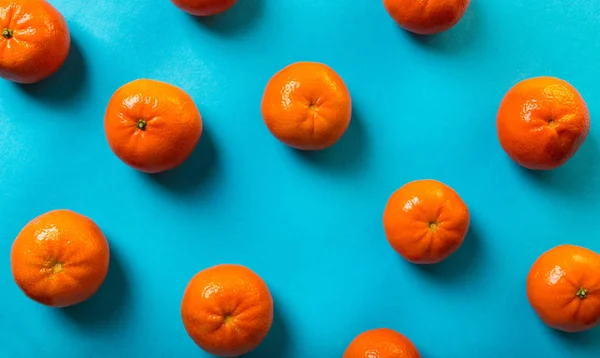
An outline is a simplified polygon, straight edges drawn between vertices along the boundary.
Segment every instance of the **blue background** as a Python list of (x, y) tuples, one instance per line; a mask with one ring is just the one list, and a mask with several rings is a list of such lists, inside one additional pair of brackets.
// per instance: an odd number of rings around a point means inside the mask
[[(186, 335), (178, 309), (187, 281), (200, 270), (219, 263), (244, 263), (265, 279), (275, 299), (275, 320), (269, 336), (249, 358), (339, 358), (352, 338), (364, 330), (390, 326), (411, 338), (425, 357), (455, 358), (476, 357), (579, 358), (600, 356), (600, 330), (568, 335), (547, 329), (532, 312), (525, 295), (525, 279), (532, 262), (543, 252), (561, 243), (578, 244), (600, 252), (600, 164), (598, 157), (599, 113), (600, 1), (473, 0), (465, 18), (451, 31), (431, 37), (412, 36), (396, 26), (378, 0), (241, 0), (229, 12), (207, 19), (196, 19), (175, 8), (168, 0), (92, 1), (52, 0), (69, 22), (73, 44), (68, 60), (58, 74), (39, 84), (26, 86), (0, 81), (0, 253), (4, 258), (0, 271), (0, 357), (207, 357)], [(89, 216), (99, 224), (109, 239), (112, 256), (108, 277), (96, 296), (82, 304), (66, 309), (50, 309), (28, 300), (12, 281), (9, 260), (11, 243), (23, 226), (35, 216), (56, 208), (68, 208)], [(109, 150), (103, 131), (103, 115), (110, 96), (123, 83), (142, 77), (168, 81), (192, 95), (204, 118), (205, 131), (195, 153), (181, 168), (159, 175), (140, 174), (122, 163)], [(530, 172), (513, 164), (498, 145), (494, 117), (503, 94), (519, 80), (538, 75), (553, 75), (573, 83), (587, 101), (593, 121), (590, 135), (578, 154), (565, 166), (552, 172)], [(269, 78), (284, 66), (302, 59), (327, 63), (343, 77), (353, 97), (353, 117), (349, 130), (337, 145), (324, 152), (295, 152), (274, 139), (263, 124), (260, 112), (261, 95)], [(462, 248), (448, 260), (436, 266), (418, 267), (405, 262), (387, 245), (380, 218), (389, 195), (408, 181), (425, 178), (439, 179), (456, 189), (471, 209), (472, 225)]]

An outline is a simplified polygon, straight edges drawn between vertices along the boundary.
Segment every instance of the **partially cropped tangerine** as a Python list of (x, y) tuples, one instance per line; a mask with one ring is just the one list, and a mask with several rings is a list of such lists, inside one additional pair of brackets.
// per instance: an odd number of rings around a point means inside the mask
[(360, 334), (351, 342), (344, 353), (342, 358), (422, 358), (415, 345), (405, 336), (393, 330), (385, 328), (380, 328), (367, 331)]
[(105, 279), (109, 265), (109, 245), (101, 230), (91, 219), (69, 210), (55, 210), (39, 216), (27, 224), (20, 232), (12, 245), (11, 256), (11, 266), (14, 279), (21, 290), (30, 298), (45, 305), (56, 307), (70, 306), (86, 300), (95, 294)]
[(332, 69), (324, 64), (312, 62), (298, 62), (286, 67), (274, 75), (267, 84), (262, 101), (261, 110), (264, 121), (270, 132), (280, 141), (294, 148), (302, 150), (318, 150), (328, 148), (337, 142), (345, 132), (349, 125), (352, 113), (352, 107), (350, 93), (340, 76)]
[(523, 167), (535, 170), (544, 170), (555, 169), (566, 163), (578, 150), (584, 142), (590, 129), (590, 115), (585, 101), (576, 89), (566, 81), (552, 77), (538, 77), (528, 79), (518, 83), (508, 91), (501, 102), (496, 121), (498, 137), (501, 145), (510, 158)]
[(124, 85), (115, 92), (110, 100), (106, 111), (104, 125), (106, 137), (109, 145), (112, 150), (123, 162), (136, 169), (148, 173), (156, 173), (172, 169), (180, 165), (188, 158), (195, 148), (200, 138), (202, 131), (202, 119), (197, 107), (191, 97), (181, 89), (168, 83), (146, 79), (139, 79)]
[(568, 332), (576, 332), (588, 330), (600, 325), (600, 255), (588, 249), (573, 245), (560, 245), (542, 254), (531, 267), (527, 280), (527, 296), (531, 305), (542, 321), (552, 328)]
[(0, 77), (14, 82), (28, 84), (40, 81), (55, 73), (64, 63), (68, 55), (70, 47), (70, 34), (65, 18), (49, 2), (42, 0), (0, 0)]
[(383, 0), (384, 6), (386, 10), (399, 26), (409, 31), (417, 34), (428, 35), (447, 31), (458, 23), (464, 15), (469, 5), (470, 0)]
[(389, 243), (399, 254), (412, 263), (423, 264), (430, 264), (439, 262), (447, 258), (461, 246), (468, 231), (470, 220), (470, 216), (467, 206), (458, 194), (450, 187), (438, 181), (432, 180), (419, 180), (408, 183), (392, 194), (387, 203), (383, 217), (384, 230)]
[(233, 6), (238, 0), (171, 0), (174, 5), (192, 15), (199, 16), (209, 16), (218, 14), (223, 12), (227, 10)]
[(270, 329), (273, 318), (273, 301), (267, 285), (258, 275), (246, 267), (239, 265), (223, 264), (206, 269), (196, 274), (189, 283), (185, 291), (181, 306), (181, 315), (186, 331), (198, 346), (210, 354), (223, 357), (236, 357), (254, 350), (266, 336)]

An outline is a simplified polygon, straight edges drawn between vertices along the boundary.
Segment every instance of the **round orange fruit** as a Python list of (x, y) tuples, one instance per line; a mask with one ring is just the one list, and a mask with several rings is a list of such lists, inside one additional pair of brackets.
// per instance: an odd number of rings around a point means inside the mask
[(139, 79), (124, 85), (115, 92), (110, 100), (106, 111), (104, 124), (106, 137), (109, 145), (112, 150), (123, 162), (136, 169), (148, 173), (156, 173), (172, 169), (183, 163), (191, 154), (199, 141), (202, 131), (202, 120), (199, 112), (191, 97), (179, 88), (163, 82), (146, 79)]
[(553, 77), (538, 77), (525, 80), (517, 84), (507, 92), (501, 103), (497, 116), (497, 131), (500, 144), (509, 157), (525, 168), (537, 170), (547, 170), (556, 168), (566, 163), (577, 151), (585, 140), (590, 128), (590, 117), (586, 103), (576, 89), (567, 82)]
[(42, 304), (55, 307), (64, 307), (79, 303), (91, 297), (99, 289), (107, 274), (109, 263), (109, 245), (100, 228), (89, 218), (68, 210), (56, 210), (40, 215), (25, 226), (14, 241), (11, 252), (11, 267), (15, 282), (28, 297)]
[(70, 35), (66, 21), (63, 17), (49, 2), (42, 0), (0, 0), (0, 77), (14, 82), (28, 84), (40, 81), (55, 73), (64, 63), (68, 55), (70, 47)]
[(420, 358), (421, 356), (414, 344), (405, 336), (393, 330), (384, 328), (380, 328), (367, 331), (360, 334), (351, 342), (344, 353), (343, 358)]
[(392, 194), (387, 203), (383, 217), (384, 230), (390, 245), (402, 256), (408, 261), (419, 264), (428, 264), (440, 262), (448, 257), (460, 247), (468, 231), (470, 219), (468, 208), (461, 198), (453, 189), (438, 181), (432, 180), (419, 180), (408, 183)]
[(434, 34), (448, 30), (457, 24), (464, 15), (469, 5), (470, 0), (383, 0), (385, 9), (398, 25), (411, 32), (424, 35)]
[(294, 148), (302, 150), (318, 150), (330, 147), (340, 139), (347, 129), (351, 119), (352, 109), (350, 93), (339, 75), (326, 65), (312, 62), (298, 62), (286, 67), (271, 78), (266, 87), (262, 101), (261, 110), (264, 121), (270, 132), (280, 141)]
[(570, 332), (577, 332), (592, 329), (600, 324), (600, 255), (583, 247), (571, 245), (560, 245), (542, 254), (535, 262), (531, 268), (527, 278), (527, 294), (530, 304), (543, 322), (554, 329)]
[(223, 12), (231, 8), (235, 4), (237, 0), (171, 0), (174, 5), (192, 15), (199, 16), (209, 16), (218, 14)]
[(267, 285), (257, 274), (244, 266), (225, 264), (206, 269), (196, 274), (189, 283), (185, 291), (181, 306), (181, 314), (186, 331), (198, 346), (210, 354), (223, 357), (235, 357), (249, 352), (256, 348), (266, 336), (271, 326), (273, 318), (273, 301)]

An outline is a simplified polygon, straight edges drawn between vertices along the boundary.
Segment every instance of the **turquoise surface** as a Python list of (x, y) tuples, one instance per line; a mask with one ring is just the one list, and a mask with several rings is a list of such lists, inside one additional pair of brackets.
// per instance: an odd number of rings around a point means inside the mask
[[(66, 64), (55, 76), (39, 84), (26, 86), (0, 81), (0, 254), (5, 258), (0, 268), (0, 357), (208, 357), (187, 337), (178, 312), (187, 281), (198, 271), (219, 263), (244, 263), (265, 279), (275, 299), (275, 321), (268, 337), (249, 358), (339, 358), (353, 337), (364, 330), (380, 327), (395, 328), (413, 340), (426, 358), (583, 358), (600, 357), (600, 330), (567, 335), (546, 328), (531, 310), (525, 294), (525, 279), (532, 262), (543, 252), (560, 243), (578, 244), (600, 252), (600, 163), (598, 159), (599, 111), (600, 1), (474, 0), (464, 18), (453, 30), (430, 38), (411, 35), (397, 27), (378, 0), (242, 0), (227, 13), (208, 19), (196, 19), (175, 8), (168, 0), (50, 1), (68, 20), (74, 43)], [(9, 258), (12, 241), (27, 222), (45, 211), (65, 207), (89, 216), (106, 232), (112, 255), (109, 276), (96, 296), (84, 303), (67, 309), (50, 309), (27, 299), (12, 281)], [(142, 77), (168, 81), (190, 93), (203, 115), (205, 130), (195, 153), (181, 168), (159, 175), (144, 175), (126, 166), (111, 153), (103, 133), (103, 115), (110, 96), (121, 84)], [(566, 166), (551, 172), (531, 172), (514, 165), (502, 151), (495, 131), (495, 114), (503, 94), (519, 80), (538, 75), (553, 75), (571, 82), (587, 101), (592, 119), (591, 133), (579, 152)], [(274, 139), (263, 124), (260, 112), (261, 93), (270, 77), (285, 65), (302, 60), (325, 62), (341, 75), (353, 96), (354, 114), (349, 130), (338, 144), (325, 152), (295, 152)], [(462, 249), (440, 265), (421, 267), (406, 263), (389, 247), (382, 229), (382, 213), (389, 194), (410, 180), (434, 178), (454, 187), (470, 208), (472, 224)]]

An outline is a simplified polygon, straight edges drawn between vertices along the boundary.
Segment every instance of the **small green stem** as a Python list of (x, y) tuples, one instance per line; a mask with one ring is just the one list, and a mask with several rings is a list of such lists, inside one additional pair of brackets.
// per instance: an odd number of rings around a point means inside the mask
[(141, 119), (137, 121), (137, 128), (143, 131), (146, 129), (147, 123), (145, 120)]
[(581, 299), (583, 299), (587, 298), (588, 290), (581, 287), (575, 295)]
[(440, 225), (436, 222), (430, 222), (429, 225), (429, 230), (432, 232), (438, 231), (437, 230), (439, 226)]
[(8, 28), (4, 28), (4, 30), (2, 32), (2, 36), (6, 38), (6, 39), (10, 39), (13, 35), (13, 30), (12, 30)]

